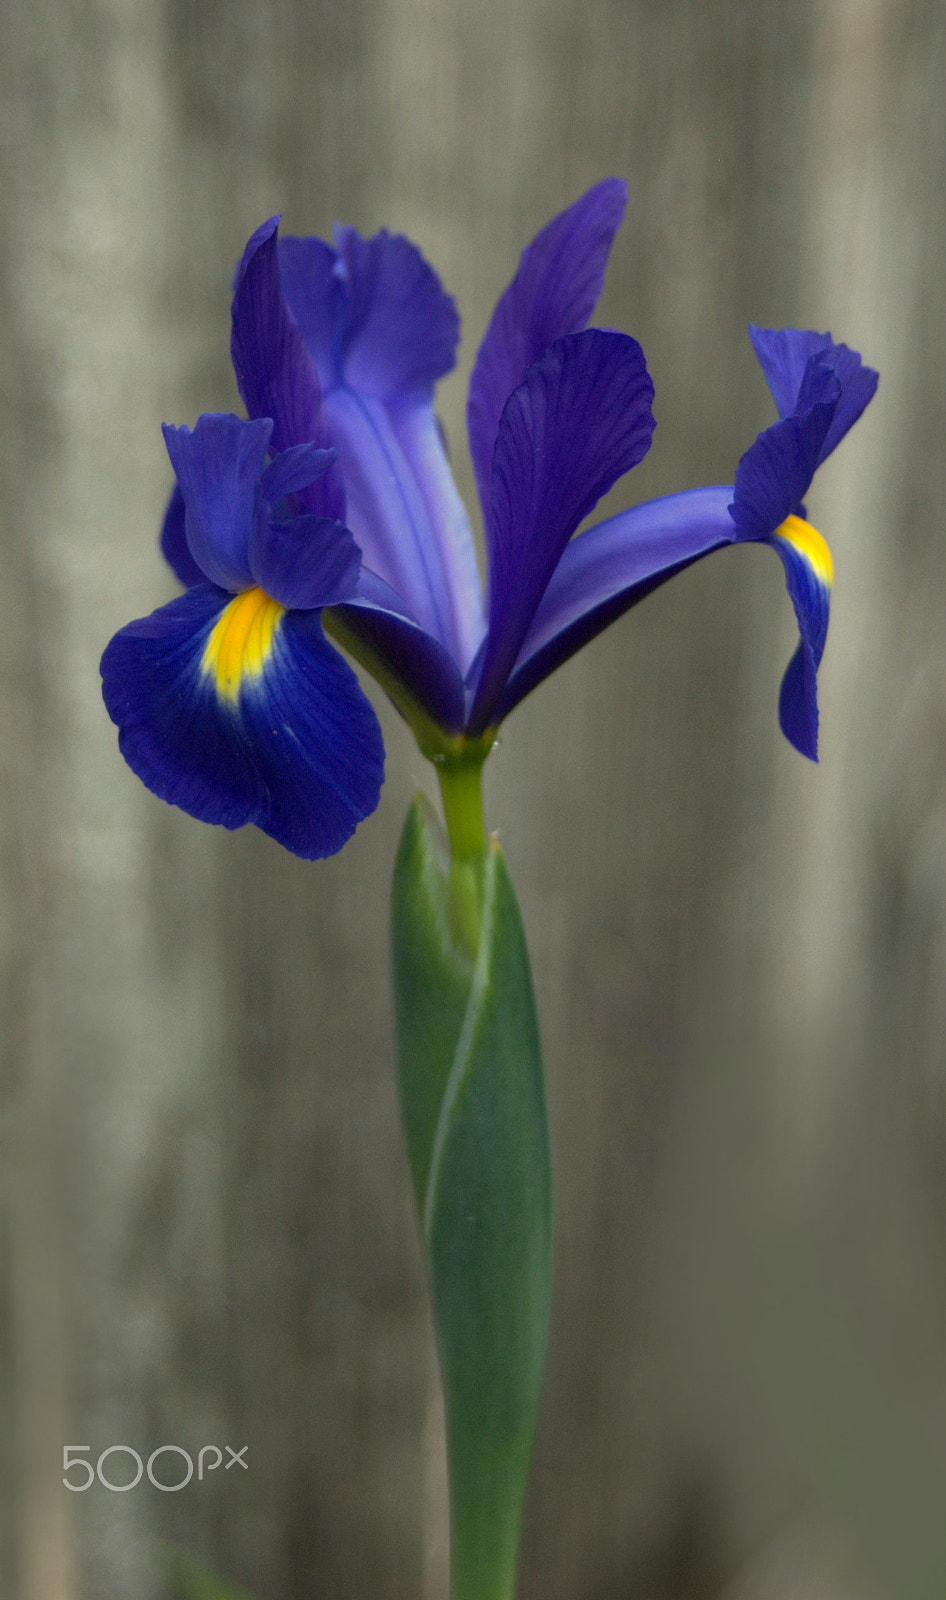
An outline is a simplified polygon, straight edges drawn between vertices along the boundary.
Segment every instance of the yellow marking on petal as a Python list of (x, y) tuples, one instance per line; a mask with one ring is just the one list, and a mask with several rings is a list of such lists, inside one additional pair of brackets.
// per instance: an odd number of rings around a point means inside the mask
[(257, 586), (236, 596), (221, 613), (208, 638), (201, 664), (204, 673), (213, 677), (218, 697), (232, 703), (237, 702), (244, 680), (259, 678), (273, 649), (274, 636), (285, 609)]
[(833, 562), (830, 551), (824, 538), (811, 524), (794, 515), (790, 515), (776, 531), (775, 537), (783, 539), (799, 552), (812, 569), (816, 577), (824, 587), (830, 588), (833, 583)]

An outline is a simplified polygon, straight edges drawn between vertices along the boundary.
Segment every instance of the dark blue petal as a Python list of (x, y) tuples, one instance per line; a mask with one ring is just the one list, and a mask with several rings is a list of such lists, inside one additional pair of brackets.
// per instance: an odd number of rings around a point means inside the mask
[(334, 632), (332, 620), (337, 617), (344, 631), (344, 646), (386, 686), (397, 704), (397, 689), (402, 689), (443, 731), (460, 734), (465, 724), (466, 700), (463, 680), (454, 657), (407, 614), (398, 598), (381, 579), (363, 567), (360, 575), (357, 602), (333, 608), (326, 625)]
[(508, 402), (502, 416), (494, 456), (490, 518), (490, 628), (470, 720), (472, 731), (481, 732), (490, 722), (546, 587), (576, 527), (615, 481), (645, 456), (655, 424), (650, 409), (654, 391), (639, 344), (622, 334), (593, 329), (558, 340), (532, 368)]
[(737, 470), (731, 511), (739, 539), (768, 539), (782, 522), (800, 507), (821, 457), (823, 445), (833, 418), (840, 388), (832, 371), (814, 362), (805, 369), (799, 401), (805, 408), (786, 417), (762, 432), (741, 459)]
[(785, 737), (800, 753), (817, 762), (818, 725), (819, 721), (817, 698), (817, 667), (810, 649), (801, 638), (783, 678), (779, 698), (779, 722)]
[(233, 593), (252, 584), (247, 554), (251, 535), (260, 512), (259, 486), (273, 428), (269, 420), (246, 422), (231, 414), (203, 414), (194, 428), (163, 426), (166, 447), (180, 485), (186, 509), (186, 539), (191, 555), (206, 578)]
[(202, 666), (209, 639), (227, 606), (244, 603), (205, 584), (119, 632), (107, 647), (102, 660), (103, 693), (109, 714), (119, 727), (119, 747), (131, 767), (155, 794), (200, 819), (232, 829), (253, 822), (299, 856), (311, 859), (335, 853), (376, 806), (383, 777), (383, 747), (378, 723), (350, 668), (325, 639), (316, 613), (280, 615), (261, 672), (248, 675), (233, 700), (221, 695), (213, 674)]
[(316, 482), (335, 462), (338, 453), (332, 449), (321, 449), (313, 444), (300, 444), (280, 453), (264, 468), (260, 484), (261, 495), (271, 507), (286, 495), (294, 494)]
[(523, 252), (518, 271), (498, 303), (478, 353), (470, 383), (467, 413), (470, 447), (482, 504), (488, 507), (493, 450), (503, 407), (528, 370), (558, 338), (583, 330), (600, 295), (611, 242), (622, 219), (626, 200), (626, 184), (609, 178), (593, 187), (570, 207), (553, 219)]
[(206, 576), (194, 560), (187, 543), (185, 527), (185, 505), (179, 484), (175, 482), (166, 507), (160, 535), (160, 548), (163, 556), (182, 585), (189, 587), (206, 581)]
[[(232, 305), (231, 356), (240, 391), (250, 417), (273, 419), (272, 449), (281, 452), (301, 443), (313, 443), (323, 449), (330, 445), (321, 415), (319, 382), (301, 332), (283, 297), (277, 248), (278, 218), (273, 218), (259, 228), (248, 243), (237, 272)], [(300, 502), (304, 510), (341, 521), (344, 516), (344, 500), (338, 468), (331, 468), (311, 487), (300, 492)]]
[(308, 610), (339, 603), (352, 598), (357, 586), (361, 564), (360, 552), (350, 532), (339, 523), (309, 515), (302, 515), (285, 522), (261, 522), (250, 545), (249, 560), (255, 583), (286, 608)]
[(817, 670), (823, 655), (828, 628), (832, 575), (831, 558), (821, 536), (805, 522), (793, 516), (785, 522), (771, 542), (782, 560), (788, 592), (793, 604), (800, 632), (800, 642), (783, 678), (779, 706), (780, 724), (785, 735), (800, 752), (813, 760), (817, 759), (818, 711), (817, 698)]
[(732, 486), (692, 490), (649, 502), (617, 514), (570, 541), (541, 601), (499, 705), (496, 721), (502, 720), (531, 690), (593, 637), (670, 578), (705, 556), (733, 542), (735, 532), (728, 508)]
[(834, 372), (840, 386), (840, 396), (833, 420), (821, 447), (817, 464), (821, 463), (835, 448), (869, 403), (877, 389), (878, 373), (862, 363), (859, 353), (832, 341), (830, 334), (790, 329), (763, 329), (750, 325), (750, 338), (781, 417), (786, 417), (798, 409), (799, 397), (806, 369), (813, 358)]

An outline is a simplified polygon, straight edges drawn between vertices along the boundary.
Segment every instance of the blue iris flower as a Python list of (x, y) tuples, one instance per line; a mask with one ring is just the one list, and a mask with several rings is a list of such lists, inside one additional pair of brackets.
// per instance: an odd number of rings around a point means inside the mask
[(623, 183), (606, 179), (550, 223), (523, 253), (518, 272), (496, 307), (473, 369), (468, 400), (469, 441), (484, 517), (488, 575), (484, 597), (470, 522), (454, 485), (433, 406), (435, 382), (453, 367), (460, 323), (453, 303), (415, 247), (402, 237), (337, 229), (333, 246), (316, 238), (279, 238), (274, 218), (251, 237), (237, 272), (232, 307), (232, 359), (248, 417), (204, 414), (193, 428), (164, 428), (176, 483), (164, 521), (161, 547), (187, 593), (115, 635), (102, 659), (104, 697), (129, 765), (157, 795), (199, 818), (232, 828), (252, 822), (304, 858), (333, 854), (376, 806), (383, 777), (383, 744), (374, 712), (328, 634), (377, 677), (435, 761), (481, 761), (502, 721), (526, 694), (592, 636), (674, 574), (723, 545), (749, 540), (772, 545), (781, 558), (801, 637), (782, 684), (779, 720), (791, 743), (815, 759), (817, 732), (816, 676), (827, 632), (832, 561), (822, 537), (806, 522), (803, 501), (814, 472), (871, 400), (878, 378), (856, 353), (813, 332), (750, 330), (780, 416), (741, 457), (734, 486), (693, 490), (636, 506), (574, 535), (604, 493), (643, 458), (651, 442), (653, 388), (639, 344), (621, 332), (587, 327), (627, 196)]

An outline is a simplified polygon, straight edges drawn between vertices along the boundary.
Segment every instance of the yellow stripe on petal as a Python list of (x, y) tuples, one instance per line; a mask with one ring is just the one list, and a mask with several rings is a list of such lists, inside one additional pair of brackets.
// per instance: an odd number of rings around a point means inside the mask
[(790, 515), (776, 531), (774, 537), (782, 539), (793, 547), (805, 560), (822, 586), (831, 588), (833, 581), (833, 562), (830, 551), (824, 538), (811, 524), (794, 515)]
[(201, 664), (204, 673), (213, 678), (218, 697), (232, 703), (236, 702), (245, 681), (259, 678), (272, 652), (276, 630), (286, 609), (257, 586), (236, 596), (222, 612), (208, 638)]

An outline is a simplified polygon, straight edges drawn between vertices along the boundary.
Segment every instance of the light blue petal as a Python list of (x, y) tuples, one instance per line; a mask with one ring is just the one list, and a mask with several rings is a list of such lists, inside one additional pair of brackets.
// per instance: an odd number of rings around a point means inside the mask
[(431, 403), (434, 381), (453, 365), (458, 323), (455, 306), (418, 250), (404, 238), (383, 233), (365, 241), (353, 229), (339, 229), (337, 254), (320, 240), (288, 238), (280, 241), (280, 262), (287, 301), (302, 330), (322, 386), (325, 418), (331, 440), (337, 447), (346, 490), (346, 520), (362, 550), (364, 563), (395, 591), (418, 624), (447, 650), (465, 673), (484, 632), (482, 593), (471, 526), (454, 484)]
[(346, 383), (358, 391), (394, 403), (405, 400), (431, 400), (436, 381), (454, 367), (460, 320), (453, 300), (443, 289), (437, 276), (415, 245), (405, 238), (382, 231), (366, 240), (352, 227), (336, 227), (335, 242), (338, 258), (335, 271), (347, 292), (347, 318), (342, 337), (342, 367)]
[(422, 628), (442, 645), (461, 666), (467, 662), (482, 633), (482, 612), (472, 533), (446, 464), (431, 407), (426, 406), (393, 412), (381, 401), (344, 386), (324, 397), (324, 412), (333, 442), (338, 448), (346, 492), (346, 520), (362, 552), (363, 563), (392, 588)]

